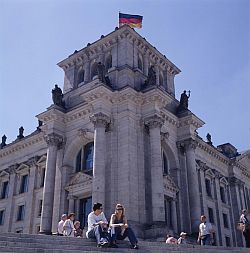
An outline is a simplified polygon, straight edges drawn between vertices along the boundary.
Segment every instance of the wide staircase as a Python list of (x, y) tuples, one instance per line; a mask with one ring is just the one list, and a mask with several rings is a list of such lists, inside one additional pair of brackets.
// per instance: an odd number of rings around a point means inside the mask
[(159, 253), (199, 253), (197, 252), (206, 253), (245, 253), (250, 252), (250, 250), (245, 248), (236, 248), (222, 247), (210, 246), (202, 247), (198, 245), (167, 245), (162, 241), (155, 241), (139, 240), (140, 250), (130, 249), (128, 241), (118, 241), (119, 248), (97, 248), (95, 241), (89, 239), (83, 238), (74, 238), (53, 236), (43, 235), (34, 235), (11, 233), (0, 233), (0, 252), (4, 252), (31, 253), (82, 253), (89, 252), (94, 253), (107, 252), (120, 253), (118, 252)]

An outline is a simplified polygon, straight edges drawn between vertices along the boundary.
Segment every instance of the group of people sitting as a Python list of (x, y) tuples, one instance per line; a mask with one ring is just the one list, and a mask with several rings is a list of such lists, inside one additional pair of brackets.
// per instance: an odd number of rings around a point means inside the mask
[[(111, 216), (109, 224), (103, 212), (101, 203), (95, 203), (93, 206), (93, 210), (88, 216), (88, 229), (86, 233), (86, 238), (92, 238), (96, 239), (97, 243), (97, 247), (109, 247), (118, 248), (118, 245), (116, 243), (117, 240), (124, 240), (127, 236), (133, 249), (138, 249), (138, 241), (131, 227), (128, 226), (128, 222), (125, 216), (125, 210), (122, 204), (116, 204), (115, 212)], [(62, 215), (61, 220), (58, 224), (58, 236), (83, 237), (83, 232), (80, 226), (80, 222), (78, 221), (73, 222), (75, 218), (75, 214), (71, 212), (68, 216), (65, 214)]]
[(181, 236), (177, 239), (170, 234), (167, 234), (166, 243), (167, 244), (187, 244), (187, 233), (183, 232), (181, 232), (180, 235)]

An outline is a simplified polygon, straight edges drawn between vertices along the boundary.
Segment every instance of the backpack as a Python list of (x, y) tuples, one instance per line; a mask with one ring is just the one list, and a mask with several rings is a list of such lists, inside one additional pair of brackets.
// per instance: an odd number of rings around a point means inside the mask
[(110, 233), (107, 231), (101, 231), (103, 232), (99, 235), (101, 236), (100, 241), (100, 245), (104, 247), (109, 247), (110, 245), (111, 240)]

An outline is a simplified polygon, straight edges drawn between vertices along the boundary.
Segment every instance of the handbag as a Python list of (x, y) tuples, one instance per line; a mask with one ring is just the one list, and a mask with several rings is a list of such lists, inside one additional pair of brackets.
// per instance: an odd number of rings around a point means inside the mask
[(250, 230), (250, 224), (248, 224), (240, 222), (241, 223), (237, 223), (237, 230), (242, 231), (240, 232), (245, 232), (246, 230)]

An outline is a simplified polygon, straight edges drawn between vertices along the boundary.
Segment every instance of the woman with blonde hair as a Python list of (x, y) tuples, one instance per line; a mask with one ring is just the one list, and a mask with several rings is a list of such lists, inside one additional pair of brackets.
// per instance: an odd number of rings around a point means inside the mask
[(127, 236), (131, 244), (131, 248), (136, 249), (138, 249), (138, 244), (137, 246), (138, 241), (133, 231), (128, 225), (127, 219), (126, 219), (125, 215), (125, 211), (123, 205), (119, 204), (117, 204), (115, 210), (115, 214), (114, 212), (111, 216), (110, 222), (111, 234), (111, 247), (113, 247), (117, 248), (116, 239), (120, 240), (124, 240)]

